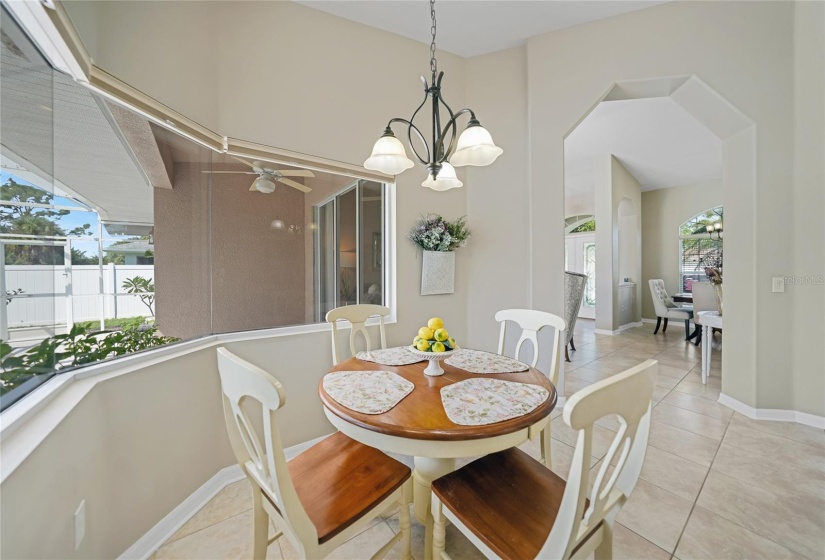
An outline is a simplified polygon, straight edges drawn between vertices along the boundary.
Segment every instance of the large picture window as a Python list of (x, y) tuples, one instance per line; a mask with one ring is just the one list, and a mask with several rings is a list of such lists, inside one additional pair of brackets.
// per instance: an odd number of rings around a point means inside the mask
[(708, 281), (704, 271), (705, 267), (723, 269), (723, 240), (720, 233), (708, 234), (708, 226), (723, 223), (723, 207), (720, 206), (706, 211), (692, 218), (681, 225), (679, 234), (680, 242), (680, 267), (679, 271), (681, 292), (692, 293), (692, 284), (696, 282), (703, 282)]
[(324, 164), (281, 163), (241, 154), (240, 149), (217, 152), (104, 98), (50, 67), (10, 17), (3, 13), (0, 70), (0, 141), (2, 148), (0, 195), (0, 304), (0, 409), (6, 408), (55, 375), (128, 354), (211, 334), (309, 325), (322, 322), (326, 311), (338, 305), (387, 302), (387, 246), (389, 185), (353, 177), (351, 171)]

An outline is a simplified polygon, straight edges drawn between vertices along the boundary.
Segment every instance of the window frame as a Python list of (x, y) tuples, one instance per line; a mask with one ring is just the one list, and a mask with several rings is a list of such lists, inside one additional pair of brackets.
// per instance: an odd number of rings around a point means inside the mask
[[(724, 240), (723, 236), (716, 239), (712, 237), (709, 233), (703, 233), (683, 234), (682, 229), (687, 226), (693, 225), (694, 227), (701, 224), (700, 218), (710, 212), (716, 212), (720, 217), (719, 222), (724, 222), (724, 205), (718, 205), (707, 209), (693, 216), (679, 225), (678, 236), (678, 275), (679, 283), (677, 293), (681, 293), (686, 292), (685, 285), (685, 277), (684, 260), (685, 256), (684, 241), (689, 240), (696, 240), (700, 241), (705, 240), (719, 244), (719, 253), (723, 253)], [(703, 270), (695, 270), (693, 271), (688, 271), (688, 274), (703, 274)]]

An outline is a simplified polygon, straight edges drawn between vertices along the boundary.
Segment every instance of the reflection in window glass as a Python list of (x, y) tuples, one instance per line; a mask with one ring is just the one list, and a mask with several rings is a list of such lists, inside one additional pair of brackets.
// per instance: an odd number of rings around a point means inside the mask
[(318, 218), (315, 236), (316, 253), (315, 262), (319, 264), (319, 272), (316, 277), (315, 293), (317, 298), (315, 320), (322, 321), (328, 311), (337, 307), (365, 303), (384, 304), (384, 245), (383, 238), (385, 197), (383, 184), (359, 179), (315, 206), (315, 214)]

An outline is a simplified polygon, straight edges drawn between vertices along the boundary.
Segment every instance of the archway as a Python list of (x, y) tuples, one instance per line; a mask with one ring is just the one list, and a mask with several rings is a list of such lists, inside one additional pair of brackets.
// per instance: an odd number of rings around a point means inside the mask
[(735, 356), (730, 352), (723, 352), (722, 368), (724, 372), (720, 402), (733, 405), (743, 403), (756, 404), (756, 310), (754, 304), (756, 290), (755, 269), (755, 225), (754, 218), (756, 179), (756, 132), (754, 122), (696, 76), (649, 79), (615, 82), (576, 122), (564, 135), (565, 139), (602, 101), (626, 100), (668, 97), (677, 103), (721, 141), (723, 162), (722, 184), (724, 190), (726, 253), (737, 256), (725, 264), (725, 324), (724, 348), (736, 348)]

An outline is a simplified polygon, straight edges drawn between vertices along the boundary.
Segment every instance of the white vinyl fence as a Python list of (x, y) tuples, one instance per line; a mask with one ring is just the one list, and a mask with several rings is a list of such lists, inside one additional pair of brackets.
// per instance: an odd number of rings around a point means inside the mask
[[(22, 297), (15, 297), (5, 306), (9, 329), (36, 326), (67, 325), (68, 319), (67, 293), (71, 291), (72, 311), (72, 322), (117, 318), (151, 315), (149, 308), (143, 304), (137, 295), (128, 295), (121, 285), (125, 279), (139, 276), (154, 280), (154, 265), (117, 265), (109, 264), (103, 266), (102, 287), (99, 267), (95, 265), (73, 265), (69, 276), (63, 265), (56, 266), (40, 265), (6, 265), (6, 290), (11, 291), (23, 289)], [(55, 297), (45, 297), (37, 294), (55, 294)]]

